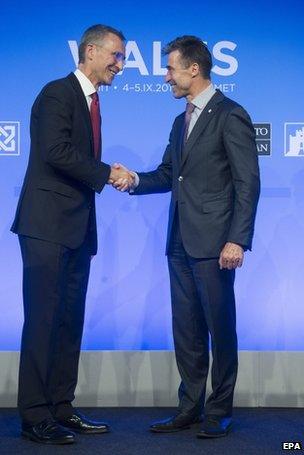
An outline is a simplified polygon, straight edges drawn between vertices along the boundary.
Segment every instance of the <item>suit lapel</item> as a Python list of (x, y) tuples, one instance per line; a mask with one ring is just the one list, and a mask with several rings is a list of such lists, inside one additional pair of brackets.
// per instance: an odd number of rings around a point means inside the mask
[(185, 120), (185, 116), (181, 116), (180, 120), (179, 118), (180, 125), (177, 125), (176, 129), (177, 133), (177, 140), (176, 138), (177, 149), (178, 167), (180, 167), (181, 162), (182, 158), (183, 148), (183, 141), (184, 133), (185, 125), (184, 127)]
[(91, 120), (86, 98), (83, 92), (78, 80), (74, 74), (75, 73), (70, 73), (67, 77), (77, 94), (77, 99), (79, 102), (81, 110), (85, 123), (87, 127), (89, 136), (90, 138), (92, 153), (94, 154), (94, 147), (93, 134)]
[(216, 113), (218, 108), (218, 104), (224, 99), (224, 97), (221, 92), (217, 91), (206, 105), (198, 119), (186, 142), (184, 150), (182, 154), (181, 165), (182, 167), (185, 162), (191, 150), (195, 144), (197, 140), (204, 132), (211, 119)]

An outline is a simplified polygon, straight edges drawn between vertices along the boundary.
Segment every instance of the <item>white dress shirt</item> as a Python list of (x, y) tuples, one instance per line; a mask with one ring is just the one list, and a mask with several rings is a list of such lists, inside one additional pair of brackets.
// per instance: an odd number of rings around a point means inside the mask
[(92, 101), (91, 95), (96, 92), (96, 89), (92, 83), (82, 71), (78, 69), (76, 69), (74, 73), (80, 84), (83, 92), (86, 98), (89, 110), (90, 110), (90, 106)]

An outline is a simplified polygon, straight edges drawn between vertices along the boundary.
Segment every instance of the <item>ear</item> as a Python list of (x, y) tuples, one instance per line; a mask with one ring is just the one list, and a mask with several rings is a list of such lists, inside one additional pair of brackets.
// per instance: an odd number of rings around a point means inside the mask
[(95, 52), (94, 45), (92, 44), (88, 44), (86, 48), (86, 59), (89, 60), (93, 60), (93, 57)]
[(200, 71), (199, 65), (197, 63), (193, 63), (191, 66), (191, 68), (192, 76), (194, 77), (198, 75)]

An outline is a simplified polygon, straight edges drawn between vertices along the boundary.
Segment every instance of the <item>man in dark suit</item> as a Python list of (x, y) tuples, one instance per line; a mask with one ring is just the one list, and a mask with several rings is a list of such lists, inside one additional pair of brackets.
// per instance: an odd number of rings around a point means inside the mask
[(95, 208), (95, 192), (100, 193), (106, 183), (113, 183), (118, 177), (131, 178), (126, 172), (117, 170), (100, 161), (101, 141), (99, 100), (97, 91), (100, 85), (111, 85), (114, 76), (122, 69), (125, 56), (124, 35), (110, 26), (96, 25), (88, 29), (83, 35), (79, 48), (79, 67), (75, 72), (62, 79), (51, 82), (43, 88), (34, 103), (31, 114), (31, 147), (28, 165), (12, 229), (19, 237), (23, 262), (24, 323), (22, 337), (19, 377), (18, 405), (22, 421), (22, 435), (32, 440), (43, 443), (63, 444), (74, 442), (74, 435), (71, 429), (83, 433), (103, 433), (108, 431), (107, 423), (90, 421), (72, 407), (77, 380), (79, 356), (83, 326), (85, 301), (91, 258), (97, 251), (97, 242)]
[[(199, 421), (204, 413), (203, 426), (197, 437), (214, 437), (225, 436), (231, 428), (232, 405), (238, 365), (234, 286), (235, 268), (242, 265), (244, 251), (251, 248), (256, 210), (259, 194), (259, 173), (254, 130), (248, 114), (242, 107), (213, 88), (210, 79), (212, 63), (210, 52), (200, 39), (192, 36), (186, 36), (173, 40), (165, 49), (168, 59), (166, 80), (171, 86), (175, 98), (187, 97), (187, 110), (175, 119), (163, 160), (155, 171), (135, 174), (135, 184), (132, 189), (122, 178), (113, 185), (121, 191), (128, 189), (136, 195), (172, 191), (170, 208), (167, 244), (167, 250), (171, 287), (174, 343), (178, 368), (182, 379), (179, 391), (179, 408), (175, 416), (152, 425), (151, 432), (172, 432), (182, 430)], [(206, 383), (209, 367), (209, 335), (211, 340), (213, 362), (211, 372), (212, 392), (205, 404)], [(125, 169), (120, 164), (116, 168)]]

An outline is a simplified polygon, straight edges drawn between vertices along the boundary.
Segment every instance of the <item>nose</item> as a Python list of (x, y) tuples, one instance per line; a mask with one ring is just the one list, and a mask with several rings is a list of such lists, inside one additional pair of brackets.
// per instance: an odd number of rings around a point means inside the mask
[(117, 62), (116, 60), (116, 65), (119, 69), (119, 71), (123, 71), (122, 70), (124, 66), (124, 61), (120, 60), (118, 60)]
[(171, 78), (169, 71), (168, 70), (166, 76), (165, 74), (165, 79), (166, 83), (170, 82)]

